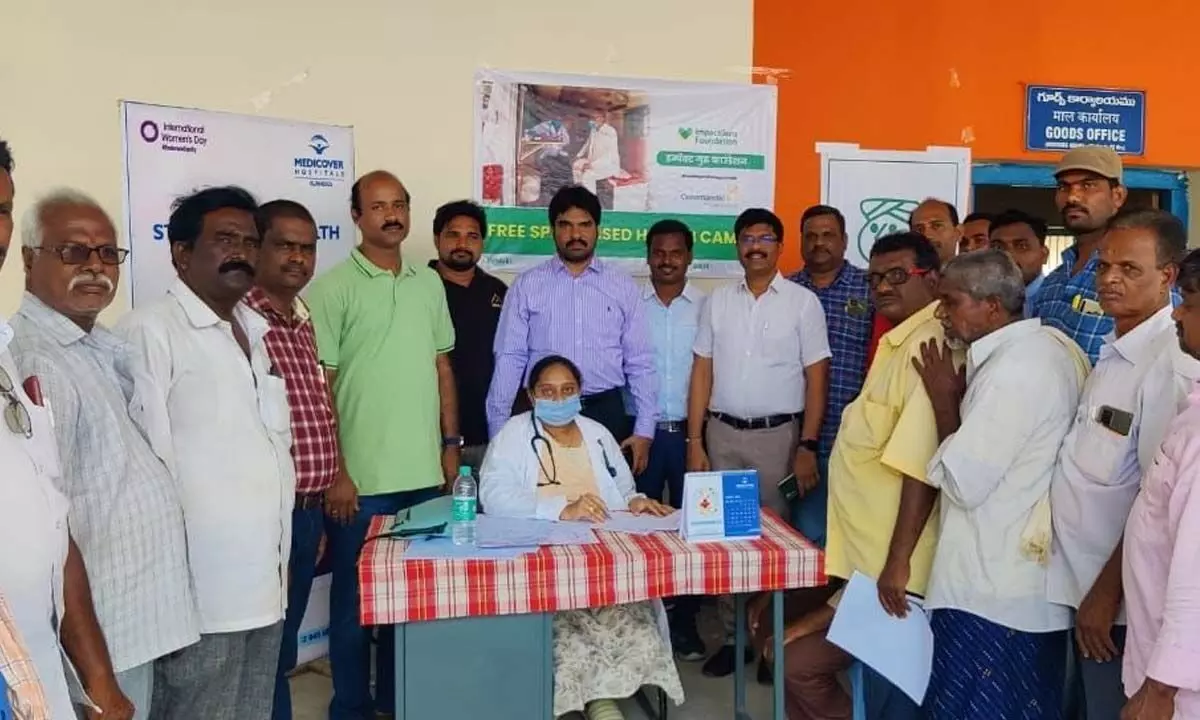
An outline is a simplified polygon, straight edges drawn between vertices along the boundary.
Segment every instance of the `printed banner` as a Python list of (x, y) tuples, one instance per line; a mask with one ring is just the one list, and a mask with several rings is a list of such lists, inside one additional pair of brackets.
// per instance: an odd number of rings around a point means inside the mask
[(954, 147), (930, 147), (923, 151), (861, 150), (857, 144), (817, 143), (816, 150), (821, 156), (821, 202), (839, 209), (845, 217), (848, 240), (846, 260), (865, 269), (871, 246), (878, 237), (907, 229), (910, 214), (925, 198), (937, 198), (954, 204), (962, 217), (967, 214), (970, 202), (970, 149)]
[(693, 277), (740, 276), (733, 232), (734, 219), (744, 208), (774, 206), (777, 93), (774, 85), (716, 84), (483, 70), (476, 73), (474, 196), (487, 206), (489, 225), (483, 267), (517, 273), (554, 254), (554, 242), (546, 207), (559, 188), (581, 183), (598, 194), (603, 210), (597, 254), (641, 275), (646, 273), (646, 232), (657, 219), (676, 218), (688, 224), (695, 236)]
[(318, 222), (318, 274), (347, 257), (357, 239), (350, 215), (349, 194), (354, 178), (353, 128), (313, 124), (201, 110), (122, 102), (126, 224), (131, 253), (126, 278), (132, 308), (161, 296), (177, 276), (170, 262), (167, 223), (174, 200), (203, 187), (234, 184), (249, 190), (261, 203), (280, 198), (303, 203)]

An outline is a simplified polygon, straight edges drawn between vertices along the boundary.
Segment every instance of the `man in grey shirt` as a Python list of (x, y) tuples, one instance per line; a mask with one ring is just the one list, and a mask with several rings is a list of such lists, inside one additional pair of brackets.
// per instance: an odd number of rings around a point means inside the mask
[(30, 394), (40, 393), (43, 406), (50, 410), (62, 467), (58, 490), (70, 499), (69, 525), (87, 566), (97, 614), (121, 688), (134, 705), (137, 719), (148, 717), (155, 660), (198, 641), (198, 620), (191, 591), (181, 505), (169, 471), (131, 420), (123, 384), (129, 377), (124, 343), (96, 322), (97, 315), (112, 302), (126, 250), (119, 248), (112, 221), (92, 199), (72, 190), (60, 190), (47, 195), (27, 211), (22, 227), (23, 257), (28, 289), (12, 325), (16, 334), (11, 349), (23, 379)]

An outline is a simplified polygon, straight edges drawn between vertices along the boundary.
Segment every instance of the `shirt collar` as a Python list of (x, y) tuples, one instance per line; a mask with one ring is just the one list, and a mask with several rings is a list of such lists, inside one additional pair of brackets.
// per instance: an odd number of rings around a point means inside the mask
[(1115, 331), (1106, 334), (1100, 353), (1101, 359), (1115, 352), (1132, 364), (1136, 365), (1153, 359), (1152, 355), (1155, 348), (1154, 340), (1160, 332), (1172, 326), (1173, 307), (1168, 304), (1126, 334), (1116, 338)]
[(309, 310), (305, 302), (298, 295), (294, 298), (292, 306), (293, 319), (289, 319), (277, 310), (260, 287), (254, 285), (244, 299), (245, 304), (268, 320), (271, 324), (298, 325), (307, 322), (310, 317)]
[[(168, 291), (176, 300), (193, 326), (199, 330), (223, 323), (222, 319), (189, 288), (182, 279), (177, 279)], [(258, 342), (269, 328), (267, 320), (242, 302), (235, 307), (234, 312), (252, 344)]]
[(1045, 275), (1039, 274), (1038, 276), (1026, 285), (1025, 291), (1027, 296), (1034, 294), (1039, 290), (1045, 280)]
[(905, 320), (884, 334), (881, 340), (886, 342), (892, 347), (898, 347), (904, 344), (912, 333), (923, 324), (934, 319), (938, 301), (934, 300)]
[(64, 315), (53, 309), (31, 293), (25, 292), (18, 313), (60, 345), (66, 347), (79, 342), (87, 342), (106, 350), (113, 351), (125, 344), (120, 338), (101, 325), (95, 324), (90, 332), (84, 330)]
[[(593, 256), (588, 264), (584, 269), (584, 273), (594, 272), (601, 275), (604, 271), (606, 266), (598, 257)], [(556, 272), (560, 272), (570, 274), (570, 270), (566, 266), (559, 255), (555, 254), (549, 261), (551, 268)]]
[(967, 351), (967, 379), (969, 383), (971, 378), (996, 351), (1005, 345), (1018, 340), (1029, 334), (1040, 330), (1041, 324), (1039, 319), (1029, 319), (1016, 321), (1000, 328), (971, 343)]
[(0, 353), (3, 353), (11, 342), (14, 336), (14, 331), (3, 316), (0, 316)]
[[(833, 281), (828, 286), (819, 289), (825, 290), (850, 281), (854, 272), (852, 264), (847, 261), (844, 261)], [(806, 267), (797, 272), (793, 277), (794, 280), (814, 290), (818, 289), (807, 267)]]
[[(690, 282), (686, 282), (680, 296), (679, 297), (692, 304), (697, 303), (699, 290)], [(648, 282), (643, 286), (642, 297), (645, 300), (653, 299), (661, 305), (661, 301), (658, 297), (652, 282)]]
[[(784, 283), (788, 282), (778, 270), (775, 274), (767, 288), (775, 292), (779, 292), (782, 288)], [(738, 289), (749, 293), (750, 291), (746, 278), (743, 275), (738, 284)]]
[(399, 273), (394, 274), (390, 271), (380, 267), (371, 261), (361, 252), (360, 248), (356, 247), (351, 251), (351, 259), (362, 273), (369, 277), (373, 278), (386, 275), (389, 276), (394, 276), (399, 279), (409, 277), (415, 274), (416, 270), (415, 266), (411, 263), (405, 261), (401, 255), (401, 268)]

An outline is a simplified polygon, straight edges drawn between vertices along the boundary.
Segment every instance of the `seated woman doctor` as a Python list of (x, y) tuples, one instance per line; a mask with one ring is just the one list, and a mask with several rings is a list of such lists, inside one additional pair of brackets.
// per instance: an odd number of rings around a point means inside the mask
[[(634, 479), (615, 439), (601, 424), (581, 416), (581, 372), (570, 360), (552, 355), (534, 364), (527, 387), (534, 410), (512, 417), (492, 440), (480, 472), (480, 504), (489, 515), (600, 523), (615, 509), (666, 516), (672, 509), (635, 492)], [(644, 685), (660, 686), (676, 704), (683, 702), (683, 692), (673, 659), (661, 602), (657, 601), (560, 612), (553, 619), (555, 672), (554, 715), (583, 711), (590, 720), (623, 720), (615, 700), (633, 695)]]

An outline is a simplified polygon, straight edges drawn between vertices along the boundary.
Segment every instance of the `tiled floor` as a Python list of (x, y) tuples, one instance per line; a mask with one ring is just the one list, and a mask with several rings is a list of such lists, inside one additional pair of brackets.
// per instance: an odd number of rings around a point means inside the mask
[[(733, 718), (733, 677), (717, 679), (707, 678), (701, 672), (701, 663), (678, 663), (685, 696), (685, 704), (669, 709), (669, 720), (728, 720)], [(325, 720), (331, 689), (327, 663), (318, 662), (291, 680), (295, 720)], [(772, 701), (771, 688), (757, 683), (754, 679), (754, 667), (750, 666), (748, 674), (747, 691), (748, 709), (755, 720), (767, 720), (771, 717)], [(701, 628), (710, 644), (716, 636), (716, 623), (709, 607), (701, 617)], [(649, 720), (635, 701), (628, 700), (621, 705), (627, 720)], [(504, 718), (496, 718), (493, 720), (519, 720)], [(458, 720), (447, 718), (439, 720)]]
[[(686, 698), (684, 705), (669, 710), (669, 720), (730, 720), (733, 716), (733, 678), (713, 679), (701, 675), (699, 663), (681, 663), (679, 667)], [(295, 676), (292, 681), (294, 720), (325, 720), (331, 689), (330, 679), (317, 669)], [(771, 689), (757, 684), (751, 675), (748, 685), (748, 706), (755, 720), (768, 720), (771, 716)], [(622, 704), (627, 720), (648, 720), (637, 704), (630, 699)], [(493, 720), (511, 720), (504, 718), (496, 718)]]

